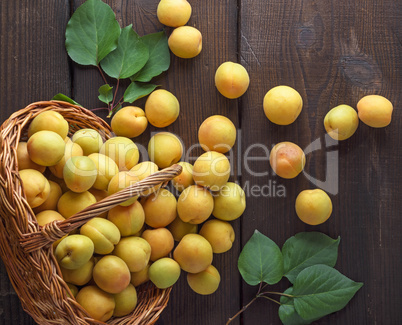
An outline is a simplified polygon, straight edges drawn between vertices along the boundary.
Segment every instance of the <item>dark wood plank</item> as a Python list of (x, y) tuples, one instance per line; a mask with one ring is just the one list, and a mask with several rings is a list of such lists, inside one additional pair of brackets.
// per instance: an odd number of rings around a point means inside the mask
[(35, 2), (19, 1), (1, 1), (1, 23), (0, 27), (1, 39), (0, 45), (1, 49), (1, 58), (0, 75), (2, 86), (2, 94), (0, 98), (1, 109), (0, 114), (0, 120), (4, 121), (12, 112), (36, 101), (51, 99), (57, 92), (63, 92), (70, 96), (70, 83), (69, 68), (64, 43), (64, 33), (70, 12), (69, 0), (52, 1), (48, 0), (40, 0)]
[[(188, 60), (172, 57), (172, 65), (167, 75), (167, 86), (175, 91), (183, 108), (177, 121), (171, 131), (181, 136), (188, 151), (192, 145), (198, 143), (198, 129), (203, 120), (212, 115), (218, 114), (226, 116), (231, 119), (236, 126), (238, 125), (238, 102), (234, 100), (229, 100), (220, 95), (214, 85), (214, 77), (217, 67), (224, 61), (236, 61), (237, 43), (237, 5), (235, 1), (213, 1), (209, 0), (200, 2), (196, 1), (190, 1), (193, 11), (191, 18), (188, 25), (198, 28), (203, 36), (203, 50), (198, 57)], [(187, 284), (185, 273), (183, 272), (180, 281), (173, 291), (170, 303), (158, 323), (168, 325), (194, 324), (198, 325), (213, 324), (224, 324), (229, 315), (239, 308), (240, 289), (238, 285), (240, 279), (237, 270), (237, 257), (240, 252), (240, 219), (232, 222), (236, 235), (236, 240), (231, 250), (223, 254), (214, 254), (213, 265), (219, 270), (221, 277), (221, 283), (217, 292), (209, 296), (202, 296), (194, 293)], [(237, 162), (233, 158), (232, 163), (233, 171), (230, 181), (237, 181)], [(189, 153), (193, 157), (202, 152), (200, 149)], [(234, 158), (238, 150), (234, 149)], [(192, 164), (194, 159), (189, 159)]]
[[(0, 99), (0, 124), (13, 112), (26, 106), (32, 102), (51, 99), (56, 93), (62, 92), (70, 96), (70, 78), (68, 61), (64, 46), (64, 32), (70, 13), (69, 1), (60, 1), (41, 0), (37, 1), (2, 1), (0, 5), (0, 51), (1, 55), (0, 66), (0, 77), (2, 88)], [(4, 265), (0, 261), (0, 324), (34, 324), (33, 320), (24, 312), (8, 278)]]
[[(186, 151), (193, 145), (198, 143), (197, 130), (204, 119), (211, 115), (218, 114), (228, 116), (237, 126), (238, 120), (237, 101), (231, 101), (224, 98), (219, 94), (214, 85), (214, 77), (215, 71), (219, 64), (227, 60), (236, 61), (237, 41), (237, 4), (232, 1), (205, 1), (201, 3), (192, 2), (192, 15), (188, 24), (199, 29), (203, 36), (203, 49), (200, 55), (193, 59), (181, 59), (172, 55), (170, 69), (155, 80), (160, 86), (171, 92), (179, 99), (181, 111), (178, 120), (173, 124), (163, 129), (179, 136), (183, 142)], [(231, 251), (227, 253), (214, 256), (214, 264), (221, 273), (222, 280), (219, 291), (215, 295), (205, 297), (193, 293), (186, 281), (186, 275), (183, 271), (180, 281), (174, 286), (169, 303), (157, 324), (222, 324), (233, 313), (239, 308), (239, 275), (236, 268), (238, 255), (240, 251), (240, 220), (233, 223), (236, 233), (239, 237)], [(141, 35), (162, 30), (164, 26), (159, 23), (156, 16), (157, 1), (140, 0), (135, 2), (117, 1), (106, 1), (117, 14), (117, 18), (123, 27), (132, 24), (137, 33)], [(89, 108), (95, 108), (101, 104), (97, 98), (97, 89), (103, 82), (97, 70), (80, 67), (74, 64), (74, 98), (80, 103)], [(149, 126), (145, 134), (133, 140), (138, 144), (146, 147), (151, 134), (163, 130)], [(190, 158), (201, 154), (201, 150), (194, 149), (188, 152)], [(134, 104), (143, 108), (145, 100), (140, 100)], [(73, 3), (75, 7), (84, 2), (80, 0)], [(172, 31), (171, 27), (167, 29), (168, 35)], [(235, 172), (231, 179), (236, 181)], [(194, 158), (189, 160), (194, 163)]]
[[(401, 134), (399, 126), (401, 115), (399, 108), (402, 64), (400, 37), (400, 21), (397, 13), (401, 6), (392, 1), (361, 1), (357, 2), (337, 1), (252, 1), (242, 0), (240, 18), (241, 61), (250, 73), (251, 87), (242, 100), (242, 132), (248, 136), (243, 137), (242, 150), (256, 143), (262, 143), (269, 148), (279, 141), (292, 141), (305, 148), (316, 139), (321, 140), (322, 149), (310, 153), (307, 158), (306, 173), (320, 180), (325, 180), (327, 153), (332, 150), (339, 152), (339, 172), (332, 172), (339, 181), (339, 192), (331, 196), (334, 208), (331, 218), (324, 224), (314, 227), (303, 224), (297, 217), (294, 210), (294, 200), (301, 190), (315, 187), (303, 174), (292, 180), (285, 180), (273, 175), (268, 160), (250, 164), (254, 172), (269, 171), (269, 175), (264, 177), (255, 176), (242, 167), (242, 184), (267, 185), (284, 185), (287, 197), (278, 197), (275, 190), (266, 198), (248, 196), (248, 208), (242, 222), (244, 245), (256, 227), (281, 246), (287, 238), (301, 231), (321, 231), (333, 237), (342, 236), (337, 269), (354, 280), (364, 282), (364, 286), (345, 309), (322, 320), (318, 324), (397, 324), (401, 319), (400, 298), (401, 239), (399, 211), (401, 191), (401, 170), (398, 162), (401, 158)], [(372, 129), (361, 123), (355, 135), (350, 139), (330, 148), (325, 147), (323, 118), (330, 108), (346, 103), (354, 107), (362, 96), (373, 93), (385, 96), (394, 103), (393, 123), (385, 129)], [(304, 103), (303, 111), (296, 122), (289, 126), (277, 126), (269, 122), (264, 115), (262, 105), (264, 95), (270, 88), (283, 84), (292, 86), (301, 93)], [(280, 324), (277, 305), (264, 300), (253, 305), (243, 316), (244, 324)], [(243, 284), (243, 304), (251, 300), (257, 289)], [(283, 291), (289, 285), (284, 281), (272, 288)], [(264, 155), (256, 150), (254, 156)]]

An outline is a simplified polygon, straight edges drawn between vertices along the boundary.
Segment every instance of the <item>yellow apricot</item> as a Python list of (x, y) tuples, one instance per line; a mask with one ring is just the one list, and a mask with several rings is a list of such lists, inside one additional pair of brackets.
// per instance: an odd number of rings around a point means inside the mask
[(339, 105), (329, 111), (326, 115), (324, 119), (324, 126), (327, 132), (330, 137), (336, 140), (343, 140), (347, 139), (353, 135), (357, 129), (359, 121), (357, 112), (351, 107), (347, 105)]
[(192, 170), (193, 172), (193, 165), (187, 162), (180, 162), (177, 164), (182, 166), (182, 173), (172, 179), (172, 185), (180, 192), (181, 192), (188, 187), (194, 184), (193, 175)]
[(168, 40), (168, 45), (170, 49), (177, 57), (184, 58), (192, 58), (196, 56), (201, 52), (202, 48), (202, 36), (199, 30), (193, 27), (189, 26), (182, 26), (174, 29)]
[(149, 277), (148, 270), (149, 272), (150, 263), (148, 263), (146, 267), (140, 271), (136, 272), (131, 272), (131, 284), (132, 284), (136, 287), (148, 281), (149, 281)]
[(199, 234), (209, 241), (212, 247), (214, 253), (223, 253), (231, 249), (233, 243), (235, 238), (234, 230), (230, 223), (228, 222), (215, 219), (211, 219), (204, 223), (200, 230)]
[(187, 281), (192, 290), (197, 293), (203, 295), (208, 295), (214, 293), (218, 289), (220, 282), (221, 278), (219, 273), (217, 269), (213, 265), (209, 265), (205, 270), (198, 273), (187, 273)]
[(122, 238), (115, 248), (113, 254), (121, 258), (126, 264), (131, 272), (138, 272), (144, 269), (148, 264), (151, 254), (151, 246), (145, 239), (140, 237), (131, 236)]
[(17, 152), (18, 170), (29, 169), (33, 169), (37, 170), (42, 173), (46, 170), (46, 166), (42, 166), (33, 162), (29, 156), (27, 148), (27, 142), (19, 142), (17, 148)]
[(175, 241), (179, 242), (186, 234), (193, 233), (197, 233), (198, 229), (198, 225), (197, 224), (193, 224), (186, 222), (183, 221), (180, 217), (176, 217), (174, 221), (168, 225), (168, 229), (172, 234), (173, 237)]
[(181, 142), (177, 136), (172, 133), (166, 132), (159, 132), (152, 137), (149, 142), (148, 147), (148, 153), (151, 161), (155, 163), (159, 168), (165, 168), (170, 166), (179, 161), (183, 153), (183, 147)]
[(302, 109), (303, 103), (302, 99), (299, 93), (294, 89), (288, 86), (276, 86), (267, 92), (264, 97), (263, 104), (264, 112), (267, 118), (272, 122), (279, 125), (288, 125), (292, 123), (296, 120), (300, 113)]
[(122, 258), (113, 255), (106, 255), (101, 258), (95, 265), (93, 272), (93, 278), (98, 287), (107, 292), (112, 294), (116, 294), (121, 292), (130, 284), (131, 276), (129, 268)]
[(150, 260), (155, 261), (163, 257), (167, 257), (172, 250), (173, 250), (174, 246), (174, 240), (172, 235), (168, 229), (164, 228), (157, 228), (155, 229), (149, 229), (145, 230), (142, 234), (142, 238), (148, 242), (151, 247), (151, 253)]
[(246, 69), (242, 65), (232, 62), (228, 61), (221, 64), (216, 71), (215, 76), (215, 85), (218, 90), (223, 96), (228, 98), (233, 99), (237, 98), (241, 96), (247, 91), (250, 81), (248, 73)]
[(275, 145), (271, 151), (270, 158), (270, 163), (272, 168), (277, 175), (283, 178), (289, 179), (295, 177), (303, 170), (305, 163), (305, 155), (303, 151), (300, 147), (295, 144), (291, 142), (282, 142)]
[(226, 184), (230, 176), (231, 167), (228, 158), (224, 155), (215, 151), (208, 151), (197, 158), (194, 164), (193, 171), (193, 178), (196, 184), (200, 186), (204, 186), (212, 191), (219, 191), (220, 188)]
[(213, 257), (213, 252), (212, 248), (210, 244), (205, 238), (200, 235), (196, 234), (186, 234), (182, 239), (177, 246), (173, 253), (173, 257), (179, 264), (182, 269), (187, 272), (193, 273), (197, 273), (205, 270), (212, 263)]
[(36, 214), (42, 211), (49, 210), (56, 210), (57, 208), (57, 203), (62, 194), (62, 190), (59, 184), (50, 180), (48, 180), (50, 187), (50, 189), (49, 194), (47, 198), (42, 204), (35, 208), (34, 207), (34, 211)]
[(130, 139), (125, 137), (118, 136), (109, 139), (100, 147), (99, 153), (107, 156), (111, 158), (118, 166), (120, 171), (125, 171), (129, 170), (137, 164), (139, 159), (139, 153), (138, 148), (134, 142)]
[(87, 129), (81, 129), (75, 132), (72, 137), (72, 142), (77, 143), (82, 149), (85, 156), (87, 156), (93, 153), (98, 153), (103, 143), (103, 141), (102, 137), (99, 132), (93, 129), (85, 128)]
[(159, 21), (166, 26), (175, 27), (183, 26), (187, 23), (190, 18), (192, 10), (191, 6), (189, 2), (185, 0), (161, 0), (158, 5), (157, 10), (157, 16)]
[(50, 166), (54, 165), (60, 161), (64, 155), (65, 149), (65, 143), (63, 138), (57, 133), (52, 131), (45, 131), (39, 131), (33, 134), (28, 140), (27, 145), (27, 149), (30, 159), (37, 164), (43, 166)]
[[(149, 161), (145, 161), (140, 163), (139, 163), (132, 168), (131, 168), (130, 172), (138, 177), (140, 181), (158, 171), (158, 166), (153, 162)], [(144, 191), (141, 194), (141, 196), (146, 196), (160, 188), (161, 184), (158, 184), (152, 188)]]
[(87, 157), (92, 160), (95, 165), (97, 170), (97, 174), (95, 182), (93, 185), (94, 188), (100, 190), (107, 190), (110, 180), (120, 171), (117, 165), (111, 158), (99, 153), (93, 153)]
[(84, 155), (82, 148), (77, 143), (73, 143), (69, 138), (66, 138), (65, 143), (65, 148), (64, 155), (58, 162), (58, 163), (52, 166), (49, 166), (49, 169), (54, 176), (61, 179), (63, 178), (63, 170), (66, 163), (71, 157), (82, 156)]
[(111, 127), (114, 133), (119, 136), (130, 138), (136, 137), (140, 135), (144, 132), (148, 125), (148, 121), (144, 111), (141, 108), (133, 106), (126, 106), (119, 110), (113, 117), (111, 121)]
[(106, 292), (96, 286), (92, 285), (90, 286), (86, 286), (81, 289), (76, 296), (77, 301), (88, 313), (91, 317), (102, 322), (105, 322), (111, 318), (113, 314), (115, 307), (115, 301), (113, 295)]
[(246, 207), (246, 196), (244, 191), (238, 184), (231, 182), (227, 182), (220, 190), (220, 191), (214, 194), (214, 208), (212, 214), (217, 218), (221, 220), (227, 221), (231, 221), (236, 219), (240, 217), (243, 213)]
[(119, 205), (109, 210), (107, 218), (116, 225), (120, 232), (122, 237), (132, 236), (139, 232), (142, 228), (145, 220), (145, 216), (143, 208), (139, 201), (135, 201), (134, 203), (128, 206), (123, 206)]
[(97, 169), (95, 164), (89, 157), (85, 156), (76, 156), (70, 158), (66, 163), (63, 169), (63, 177), (66, 184), (68, 188), (72, 191), (79, 193), (84, 192), (90, 189), (94, 184), (97, 178)]
[(150, 267), (149, 270), (149, 277), (151, 281), (155, 284), (155, 286), (161, 289), (165, 289), (172, 286), (176, 283), (180, 276), (181, 271), (180, 266), (175, 260), (167, 257), (156, 260)]
[(50, 191), (50, 185), (48, 181), (44, 175), (38, 171), (34, 169), (26, 169), (19, 171), (19, 173), (24, 189), (27, 201), (31, 208), (37, 207), (44, 203), (47, 199), (49, 195)]
[(358, 115), (361, 121), (367, 125), (372, 127), (377, 128), (385, 127), (390, 124), (393, 110), (393, 106), (391, 102), (386, 98), (382, 96), (378, 95), (368, 95), (359, 100), (357, 104)]
[(59, 200), (57, 206), (58, 212), (65, 218), (69, 218), (75, 214), (79, 212), (85, 208), (95, 203), (96, 203), (96, 198), (88, 191), (80, 193), (76, 193), (72, 191), (68, 191), (62, 195)]
[(234, 144), (236, 139), (236, 128), (232, 121), (225, 116), (217, 115), (213, 115), (204, 120), (200, 127), (198, 132), (198, 136), (199, 142), (203, 150), (207, 151), (211, 150), (223, 153), (230, 151)]
[(28, 137), (30, 137), (36, 132), (45, 130), (48, 131), (52, 131), (58, 133), (63, 139), (67, 136), (69, 129), (68, 123), (61, 114), (55, 111), (49, 111), (45, 111), (40, 113), (34, 118), (29, 126), (28, 131)]
[[(130, 171), (122, 171), (115, 175), (110, 181), (108, 187), (108, 194), (111, 195), (123, 189), (133, 185), (139, 181), (139, 178), (134, 174)], [(128, 206), (134, 203), (138, 198), (138, 196), (133, 196), (133, 197), (127, 200), (120, 204), (122, 206)]]
[(156, 127), (161, 128), (165, 127), (171, 124), (176, 120), (179, 115), (180, 110), (180, 106), (178, 101), (176, 97), (170, 92), (163, 89), (159, 89), (152, 92), (148, 97), (145, 104), (145, 113), (149, 123)]
[(166, 189), (159, 189), (158, 191), (151, 194), (147, 198), (143, 204), (143, 209), (145, 213), (145, 223), (149, 226), (154, 228), (158, 228), (165, 227), (169, 224), (175, 219), (177, 214), (176, 210), (177, 202), (175, 196), (171, 192)]
[(331, 200), (327, 194), (323, 190), (319, 189), (312, 190), (305, 190), (299, 193), (296, 199), (295, 206), (296, 212), (299, 218), (305, 223), (311, 225), (317, 225), (325, 222), (330, 216), (332, 212), (332, 204)]
[(212, 195), (206, 188), (196, 185), (192, 185), (185, 189), (181, 194), (178, 199), (177, 205), (177, 209), (178, 215), (182, 221), (187, 222), (193, 224), (199, 224), (203, 222), (208, 219), (212, 212), (214, 207), (214, 201)]
[(135, 287), (131, 284), (129, 284), (123, 291), (119, 293), (114, 295), (115, 304), (116, 304), (114, 311), (113, 316), (117, 317), (121, 317), (129, 314), (134, 310), (136, 306), (138, 301), (137, 298), (137, 293)]

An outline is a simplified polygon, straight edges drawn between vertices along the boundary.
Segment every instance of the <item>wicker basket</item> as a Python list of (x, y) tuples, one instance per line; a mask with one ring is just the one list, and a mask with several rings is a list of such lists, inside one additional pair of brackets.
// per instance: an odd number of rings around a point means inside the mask
[[(15, 113), (0, 127), (0, 252), (11, 282), (20, 299), (23, 308), (39, 324), (105, 324), (91, 318), (81, 306), (74, 300), (68, 287), (62, 278), (57, 262), (53, 254), (52, 243), (66, 234), (80, 226), (90, 219), (108, 210), (129, 198), (155, 186), (168, 181), (181, 172), (181, 167), (177, 165), (172, 166), (148, 177), (142, 181), (111, 196), (89, 207), (65, 221), (52, 223), (43, 227), (39, 226), (32, 211), (25, 198), (24, 190), (19, 177), (16, 154), (16, 149), (18, 142), (27, 138), (27, 126), (37, 114), (46, 110), (53, 110), (61, 113), (70, 124), (70, 134), (81, 128), (92, 128), (98, 130), (106, 139), (111, 137), (111, 130), (107, 123), (86, 109), (59, 101), (46, 101), (34, 103)], [(138, 296), (138, 305), (133, 313), (125, 317), (111, 319), (107, 324), (154, 324), (167, 304), (171, 288), (165, 290), (161, 290), (148, 283), (137, 288)]]

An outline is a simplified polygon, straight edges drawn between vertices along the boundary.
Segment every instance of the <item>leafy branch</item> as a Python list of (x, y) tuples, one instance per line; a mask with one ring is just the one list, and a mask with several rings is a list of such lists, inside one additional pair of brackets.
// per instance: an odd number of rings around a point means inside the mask
[[(297, 234), (286, 241), (281, 250), (273, 241), (256, 230), (244, 247), (239, 257), (238, 268), (245, 282), (250, 285), (259, 285), (259, 289), (253, 299), (227, 321), (226, 325), (229, 324), (259, 298), (263, 298), (280, 305), (278, 312), (282, 323), (286, 325), (301, 325), (308, 324), (331, 313), (341, 310), (353, 297), (363, 284), (352, 281), (333, 268), (336, 263), (340, 238), (333, 239), (319, 232), (301, 233)], [(279, 282), (283, 277), (287, 277), (293, 285), (282, 293), (273, 291), (265, 291), (265, 287)], [(280, 295), (280, 301), (273, 299), (271, 295)]]
[[(170, 54), (166, 35), (164, 31), (148, 34), (141, 37), (134, 31), (132, 25), (121, 28), (111, 7), (100, 0), (88, 0), (76, 10), (67, 24), (65, 45), (68, 54), (73, 61), (81, 65), (91, 65), (97, 68), (104, 83), (98, 90), (98, 97), (101, 102), (105, 103), (108, 107), (99, 107), (94, 110), (108, 110), (110, 116), (122, 107), (123, 103), (131, 103), (149, 94), (158, 86), (154, 84), (149, 83), (152, 79), (168, 69), (170, 65)], [(118, 99), (118, 92), (122, 79), (130, 79), (131, 83), (126, 89), (123, 96)], [(76, 103), (73, 100), (62, 94), (58, 94), (53, 99), (66, 100)]]

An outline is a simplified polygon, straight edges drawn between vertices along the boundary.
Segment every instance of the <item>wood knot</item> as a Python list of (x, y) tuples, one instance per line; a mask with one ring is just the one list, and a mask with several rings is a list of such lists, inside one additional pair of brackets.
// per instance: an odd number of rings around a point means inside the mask
[(297, 43), (298, 47), (307, 48), (313, 46), (316, 41), (316, 34), (314, 28), (310, 27), (300, 27), (298, 30), (298, 36)]
[(381, 87), (382, 81), (382, 74), (381, 70), (376, 62), (367, 56), (363, 55), (357, 56), (342, 56), (340, 59), (340, 69), (343, 75), (348, 79), (354, 84), (360, 87), (367, 88), (376, 88)]
[(324, 29), (324, 24), (320, 15), (317, 14), (308, 21), (302, 23), (296, 24), (294, 29), (296, 38), (295, 40), (297, 48), (306, 49), (313, 49), (316, 51), (320, 51), (323, 47)]

